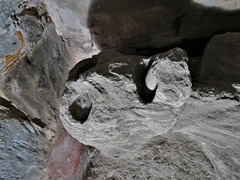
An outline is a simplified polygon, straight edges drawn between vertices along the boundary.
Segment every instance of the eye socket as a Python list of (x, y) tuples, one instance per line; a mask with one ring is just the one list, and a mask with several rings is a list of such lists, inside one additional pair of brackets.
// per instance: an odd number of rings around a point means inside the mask
[(78, 98), (70, 105), (69, 110), (73, 118), (76, 122), (80, 122), (82, 124), (87, 121), (88, 118), (92, 108), (92, 103), (91, 99), (89, 95), (85, 95), (87, 96), (80, 97)]
[(146, 77), (152, 63), (153, 62), (149, 60), (149, 62), (147, 63), (143, 63), (145, 62), (141, 61), (134, 66), (133, 75), (133, 79), (135, 83), (137, 88), (137, 92), (141, 102), (146, 103), (150, 103), (153, 101), (156, 94), (157, 85), (154, 90), (149, 89), (146, 84)]

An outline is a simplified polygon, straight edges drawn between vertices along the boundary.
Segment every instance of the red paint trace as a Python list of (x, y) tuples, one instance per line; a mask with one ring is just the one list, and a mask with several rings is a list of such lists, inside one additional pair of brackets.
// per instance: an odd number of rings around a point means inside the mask
[(65, 131), (61, 134), (61, 135), (52, 152), (51, 155), (50, 163), (48, 167), (48, 178), (54, 180), (73, 180), (76, 175), (81, 154), (82, 147), (83, 145), (71, 136)]

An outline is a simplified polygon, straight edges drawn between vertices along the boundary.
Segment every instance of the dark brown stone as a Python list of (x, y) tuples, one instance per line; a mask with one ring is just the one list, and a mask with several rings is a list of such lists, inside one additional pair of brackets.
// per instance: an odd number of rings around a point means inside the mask
[(92, 107), (91, 97), (87, 94), (85, 95), (87, 96), (80, 97), (78, 98), (70, 105), (69, 110), (72, 116), (76, 121), (81, 123), (82, 124), (86, 121), (88, 117)]
[(240, 33), (236, 32), (237, 33), (227, 33), (215, 36), (211, 39), (206, 48), (203, 55), (203, 60), (201, 70), (200, 78), (200, 82), (204, 82), (216, 84), (221, 83), (227, 83), (240, 82)]

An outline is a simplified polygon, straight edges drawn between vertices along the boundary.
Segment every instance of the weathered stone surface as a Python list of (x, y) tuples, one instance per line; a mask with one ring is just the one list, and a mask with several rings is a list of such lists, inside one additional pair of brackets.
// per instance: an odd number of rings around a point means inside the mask
[(49, 13), (56, 26), (56, 30), (58, 35), (60, 35), (63, 39), (68, 52), (70, 56), (71, 67), (81, 60), (85, 59), (90, 58), (94, 55), (98, 54), (100, 51), (100, 47), (97, 46), (92, 36), (92, 33), (88, 27), (88, 20), (89, 10), (91, 6), (93, 1), (91, 0), (47, 0), (45, 1)]
[(206, 6), (187, 0), (180, 0), (177, 4), (175, 0), (139, 0), (131, 0), (133, 1), (124, 0), (120, 1), (116, 0), (101, 0), (97, 1), (93, 1), (89, 14), (89, 28), (90, 28), (94, 38), (102, 49), (113, 48), (125, 53), (134, 54), (142, 54), (148, 51), (152, 52), (156, 52), (156, 49), (163, 50), (178, 46), (186, 50), (192, 54), (196, 53), (201, 54), (204, 47), (207, 42), (213, 35), (230, 31), (239, 31), (240, 27), (239, 23), (240, 19), (240, 11), (226, 11), (221, 8), (211, 7)]
[[(232, 91), (226, 86), (216, 86), (212, 83), (205, 84), (206, 88), (192, 91), (187, 63), (187, 56), (178, 48), (164, 54), (155, 55), (150, 58), (135, 56), (128, 56), (110, 52), (104, 52), (95, 57), (97, 64), (85, 72), (80, 71), (79, 79), (68, 83), (60, 105), (61, 119), (66, 129), (76, 138), (84, 143), (95, 147), (84, 147), (76, 179), (177, 179), (223, 179), (239, 179), (239, 169), (240, 147), (239, 134), (240, 124), (239, 120), (240, 114), (240, 92), (239, 83), (232, 84)], [(92, 110), (87, 121), (81, 125), (71, 121), (71, 115), (66, 109), (75, 99), (87, 95), (83, 93), (89, 93), (92, 97)], [(138, 82), (145, 88), (149, 90), (156, 90), (152, 102), (144, 102), (136, 88)], [(146, 76), (143, 81), (135, 79)], [(231, 63), (226, 65), (226, 69), (231, 68)], [(217, 61), (215, 67), (222, 62)], [(233, 52), (236, 56), (239, 52)]]
[(55, 31), (55, 27), (46, 11), (45, 5), (40, 1), (34, 1), (28, 2), (24, 1), (19, 7), (12, 16), (12, 22), (10, 23), (10, 27), (6, 28), (7, 32), (3, 34), (4, 38), (1, 41), (2, 50), (9, 49), (9, 53), (8, 51), (1, 52), (1, 74), (0, 85), (1, 94), (8, 99), (25, 112), (33, 119), (40, 119), (47, 122), (48, 118), (52, 118), (57, 114), (54, 112), (58, 106), (58, 100), (63, 90), (68, 74), (68, 55), (64, 43)]
[(210, 93), (204, 97), (194, 96), (185, 104), (185, 109), (180, 117), (178, 122), (175, 125), (172, 130), (174, 132), (179, 132), (188, 136), (195, 141), (200, 144), (201, 148), (204, 153), (211, 161), (214, 168), (216, 172), (216, 179), (239, 179), (240, 177), (239, 170), (240, 166), (239, 162), (240, 156), (239, 145), (240, 147), (239, 134), (240, 124), (239, 120), (240, 114), (239, 108), (240, 102), (229, 98), (230, 94), (220, 95), (218, 100), (216, 97), (217, 93), (214, 98)]
[(93, 148), (84, 147), (83, 151), (83, 155), (81, 160), (79, 166), (86, 167), (86, 172), (79, 168), (77, 179), (87, 180), (96, 179), (102, 180), (107, 179), (131, 179), (135, 180), (142, 179), (150, 179), (154, 180), (165, 179), (197, 179), (200, 177), (203, 179), (216, 179), (217, 177), (212, 162), (204, 153), (198, 143), (184, 135), (176, 133), (174, 134), (169, 134), (165, 136), (157, 136), (148, 140), (148, 142), (133, 154), (129, 154), (119, 157), (110, 157)]
[[(107, 0), (24, 0), (20, 5), (18, 0), (0, 0), (1, 7), (0, 18), (0, 86), (0, 96), (9, 100), (0, 99), (0, 179), (38, 179), (42, 170), (42, 178), (47, 180), (51, 178), (74, 179), (76, 172), (82, 145), (65, 132), (60, 137), (51, 154), (49, 165), (46, 170), (46, 156), (51, 150), (50, 142), (54, 143), (60, 128), (58, 122), (58, 103), (66, 81), (68, 68), (85, 58), (70, 71), (69, 80), (61, 102), (61, 118), (64, 125), (73, 136), (86, 144), (94, 146), (100, 150), (85, 146), (76, 179), (239, 179), (239, 146), (239, 117), (240, 85), (238, 60), (239, 56), (239, 33), (231, 33), (215, 36), (208, 45), (204, 53), (200, 80), (198, 77), (202, 53), (209, 39), (214, 35), (230, 31), (240, 31), (239, 0), (181, 0), (177, 2), (173, 0), (133, 0), (129, 1)], [(201, 87), (192, 92), (187, 62), (191, 67), (192, 77), (201, 81)], [(149, 57), (129, 56), (109, 51), (92, 58), (90, 56), (106, 49), (113, 49), (129, 54), (141, 54)], [(186, 50), (191, 59), (189, 63), (185, 52), (177, 48), (163, 54), (152, 55), (174, 47), (180, 47)]]
[(149, 70), (145, 79), (146, 83), (146, 86), (153, 90), (157, 87), (155, 100), (153, 102), (166, 105), (172, 107), (179, 107), (184, 104), (189, 97), (190, 91), (191, 83), (189, 79), (189, 72), (187, 64), (188, 60), (187, 55), (177, 49), (173, 49), (175, 50), (170, 51), (168, 57), (165, 57), (157, 55), (152, 57), (153, 61), (154, 61)]
[[(69, 66), (69, 56), (65, 46), (65, 42), (61, 38), (56, 32), (56, 28), (46, 10), (46, 6), (43, 1), (32, 0), (28, 1), (23, 1), (15, 10), (2, 28), (0, 34), (0, 96), (5, 98), (4, 104), (11, 105), (11, 111), (14, 110), (13, 117), (1, 117), (1, 127), (0, 132), (2, 145), (0, 154), (1, 158), (1, 166), (0, 179), (31, 179), (35, 180), (45, 176), (44, 172), (48, 161), (47, 156), (51, 153), (52, 147), (58, 138), (59, 130), (62, 127), (58, 121), (58, 111), (59, 99), (64, 89), (68, 74)], [(77, 154), (76, 159), (81, 155)], [(59, 152), (59, 156), (63, 155)]]
[(34, 123), (30, 123), (28, 118), (21, 112), (12, 106), (5, 100), (1, 99), (1, 104), (9, 105), (10, 108), (6, 106), (0, 105), (0, 165), (0, 179), (6, 180), (9, 179), (24, 179), (35, 180), (40, 174), (43, 168), (45, 161), (44, 153), (43, 152), (44, 146), (43, 142), (45, 137), (42, 128)]
[(1, 9), (0, 14), (0, 27), (2, 27), (11, 14), (16, 8), (17, 10), (19, 3), (23, 0), (10, 0), (12, 1), (6, 0), (0, 0)]
[(40, 179), (45, 180), (53, 179), (68, 180), (73, 180), (77, 172), (79, 162), (81, 153), (82, 145), (81, 143), (80, 143), (66, 132), (67, 131), (64, 131), (60, 134), (58, 142), (55, 145), (50, 158), (50, 162), (48, 166), (45, 175)]
[(240, 82), (240, 46), (240, 33), (236, 32), (237, 33), (227, 33), (219, 35), (214, 36), (210, 41), (207, 46), (204, 52), (203, 57), (201, 71), (199, 81), (201, 82), (205, 82), (213, 84), (225, 83), (229, 83)]
[(239, 137), (240, 124), (239, 120), (240, 114), (239, 108), (240, 104), (239, 101), (233, 101), (229, 99), (218, 99), (214, 98), (209, 94), (204, 97), (195, 92), (192, 97), (186, 103), (184, 109), (178, 120), (174, 125), (172, 129), (166, 132), (162, 135), (151, 138), (137, 151), (114, 157), (107, 155), (100, 151), (90, 147), (84, 147), (82, 158), (80, 162), (77, 179), (116, 179), (152, 179), (154, 180), (163, 179), (240, 179), (239, 171), (240, 165), (239, 166), (240, 153), (239, 148), (240, 144)]
[[(64, 126), (71, 135), (82, 143), (94, 146), (107, 153), (114, 155), (130, 151), (135, 151), (151, 137), (162, 134), (170, 129), (177, 119), (179, 113), (181, 113), (181, 107), (190, 95), (191, 89), (191, 85), (187, 63), (187, 57), (184, 51), (178, 48), (165, 53), (156, 55), (150, 58), (151, 64), (150, 69), (143, 80), (145, 81), (150, 90), (153, 83), (157, 87), (155, 97), (151, 103), (147, 103), (143, 101), (137, 92), (137, 88), (132, 76), (141, 73), (139, 69), (133, 68), (144, 60), (147, 64), (147, 58), (136, 56), (127, 56), (112, 52), (105, 52), (98, 56), (96, 66), (81, 74), (79, 80), (75, 81), (70, 81), (67, 85), (66, 89), (61, 101), (60, 110), (60, 117)], [(82, 124), (76, 123), (71, 114), (69, 108), (76, 99), (83, 99), (89, 96), (92, 98), (92, 109), (86, 122)]]
[[(82, 159), (80, 161), (78, 172), (76, 179), (132, 179), (154, 179), (152, 180), (164, 179), (239, 179), (240, 139), (239, 135), (240, 125), (239, 119), (240, 115), (240, 89), (236, 83), (232, 85), (235, 91), (228, 91), (229, 87), (217, 87), (208, 83), (205, 89), (198, 89), (191, 92), (191, 97), (187, 99), (181, 109), (181, 113), (176, 114), (177, 120), (173, 122), (171, 128), (166, 130), (160, 135), (149, 137), (149, 132), (145, 132), (145, 136), (141, 136), (144, 132), (137, 132), (136, 129), (125, 130), (129, 132), (128, 137), (132, 142), (136, 140), (140, 137), (142, 141), (137, 149), (116, 154), (112, 154), (112, 152), (106, 152), (103, 148), (96, 145), (101, 151), (94, 148), (85, 146), (83, 149)], [(165, 118), (166, 121), (170, 122), (171, 115), (165, 114), (155, 103), (151, 108), (157, 108), (159, 114), (154, 118), (159, 119), (155, 125), (155, 131), (159, 131), (156, 127), (163, 125), (160, 118)], [(136, 117), (135, 122), (142, 121), (141, 118), (146, 118), (149, 122), (153, 116)], [(125, 150), (130, 149), (129, 143), (125, 142)], [(132, 133), (136, 133), (140, 133), (130, 139)], [(118, 116), (126, 117), (124, 111)], [(168, 84), (175, 83), (170, 78)], [(145, 105), (145, 113), (150, 110)], [(118, 148), (115, 142), (115, 153)], [(156, 64), (164, 63), (164, 60)], [(160, 77), (165, 77), (162, 73)], [(165, 107), (170, 105), (166, 103)], [(143, 143), (145, 137), (147, 140)], [(167, 64), (166, 69), (170, 66)], [(156, 75), (158, 71), (154, 71)], [(124, 119), (125, 123), (128, 120)]]
[[(3, 34), (1, 34), (0, 37), (0, 57), (5, 57), (3, 56), (18, 54), (16, 53), (20, 50), (21, 46), (21, 43), (17, 37), (16, 36), (12, 36), (7, 33)], [(0, 68), (3, 69), (3, 67)]]

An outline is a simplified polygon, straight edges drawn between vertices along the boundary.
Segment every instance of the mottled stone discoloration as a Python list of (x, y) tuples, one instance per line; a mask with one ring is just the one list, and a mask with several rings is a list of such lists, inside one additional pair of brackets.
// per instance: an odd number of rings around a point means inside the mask
[[(21, 32), (17, 32), (14, 34), (14, 38), (15, 36), (17, 40), (20, 45), (19, 49), (16, 53), (11, 55), (7, 55), (3, 57), (0, 58), (1, 62), (0, 63), (1, 63), (0, 67), (3, 67), (0, 69), (2, 74), (3, 73), (6, 71), (17, 62), (20, 58), (20, 56), (21, 52), (24, 47), (24, 43), (23, 38)], [(18, 42), (13, 42), (12, 45), (16, 45), (14, 44)]]
[(32, 119), (40, 119), (43, 121), (48, 121), (52, 118), (57, 116), (55, 112), (58, 105), (58, 100), (63, 90), (68, 74), (69, 57), (65, 45), (60, 36), (56, 34), (55, 26), (48, 15), (46, 9), (46, 5), (42, 3), (44, 2), (33, 1), (29, 2), (23, 2), (12, 16), (11, 28), (7, 29), (9, 35), (13, 32), (17, 32), (14, 35), (19, 43), (19, 49), (13, 54), (6, 54), (3, 58), (2, 72), (0, 80), (2, 94), (15, 104), (19, 108), (26, 112)]

